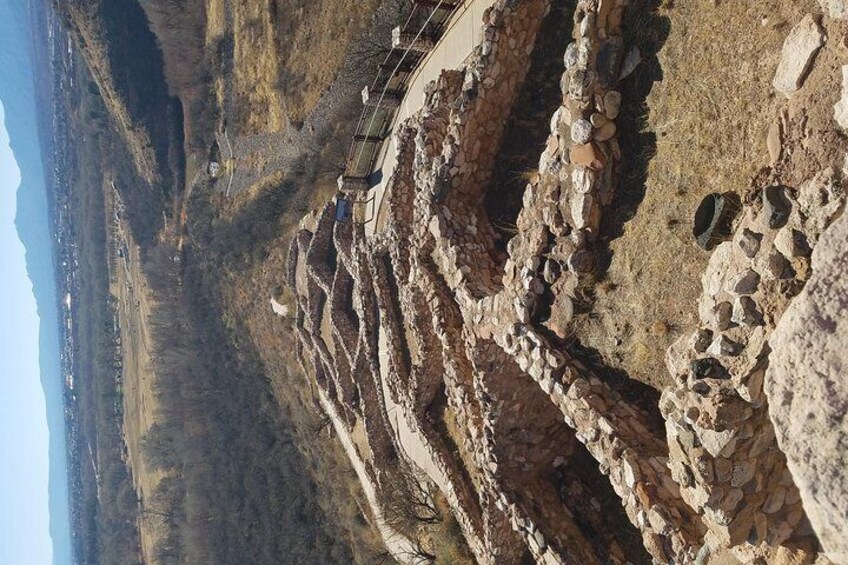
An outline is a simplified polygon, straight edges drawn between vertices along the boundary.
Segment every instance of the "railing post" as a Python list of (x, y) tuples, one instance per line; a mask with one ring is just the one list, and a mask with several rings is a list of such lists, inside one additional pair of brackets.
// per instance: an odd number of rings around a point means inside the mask
[(369, 184), (367, 178), (361, 177), (353, 177), (344, 174), (339, 176), (337, 181), (339, 190), (343, 192), (363, 192), (369, 190)]
[(400, 105), (402, 98), (400, 94), (396, 92), (386, 92), (384, 93), (380, 90), (369, 87), (365, 87), (362, 92), (362, 100), (364, 105), (368, 107), (376, 107), (390, 109), (395, 109)]
[(403, 32), (401, 27), (395, 27), (392, 32), (392, 47), (395, 49), (419, 53), (426, 53), (434, 49), (435, 43), (432, 38), (420, 36), (416, 37), (416, 34), (412, 33)]

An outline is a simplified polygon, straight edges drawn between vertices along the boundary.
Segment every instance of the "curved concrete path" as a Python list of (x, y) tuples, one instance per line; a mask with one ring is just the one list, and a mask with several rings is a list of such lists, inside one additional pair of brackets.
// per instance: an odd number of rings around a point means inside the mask
[(394, 171), (396, 164), (396, 143), (394, 133), (394, 128), (423, 107), (425, 86), (432, 81), (438, 79), (443, 70), (459, 69), (481, 41), (482, 18), (484, 11), (497, 2), (497, 0), (468, 0), (453, 14), (447, 28), (438, 43), (417, 68), (410, 82), (392, 126), (388, 143), (384, 144), (381, 154), (373, 171), (382, 170), (382, 179), (380, 183), (369, 190), (368, 199), (374, 198), (374, 214), (372, 220), (365, 227), (366, 235), (374, 235), (377, 231), (385, 188)]

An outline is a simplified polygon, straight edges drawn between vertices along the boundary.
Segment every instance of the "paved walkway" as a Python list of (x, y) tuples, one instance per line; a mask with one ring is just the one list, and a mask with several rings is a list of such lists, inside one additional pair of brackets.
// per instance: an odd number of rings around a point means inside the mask
[[(482, 18), (485, 10), (495, 4), (497, 0), (467, 0), (452, 17), (445, 32), (434, 49), (426, 57), (415, 71), (393, 124), (393, 128), (423, 107), (425, 86), (439, 77), (443, 70), (460, 68), (481, 40)], [(383, 148), (382, 153), (375, 166), (375, 170), (382, 170), (382, 181), (369, 191), (369, 199), (374, 197), (374, 219), (366, 225), (366, 235), (373, 235), (380, 224), (380, 214), (386, 185), (394, 171), (396, 163), (396, 143), (393, 133)]]
[(397, 561), (405, 565), (424, 565), (429, 562), (423, 557), (419, 555), (414, 542), (391, 527), (386, 521), (383, 515), (375, 487), (345, 425), (341, 420), (332, 403), (321, 388), (317, 387), (319, 401), (334, 427), (335, 432), (351, 462), (361, 484), (365, 495), (374, 515), (378, 531), (381, 535), (388, 550)]

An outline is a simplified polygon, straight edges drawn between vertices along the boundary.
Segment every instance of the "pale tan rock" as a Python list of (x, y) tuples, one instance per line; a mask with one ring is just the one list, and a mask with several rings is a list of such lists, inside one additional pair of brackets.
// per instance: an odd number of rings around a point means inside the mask
[(843, 130), (848, 130), (848, 65), (844, 65), (842, 68), (842, 91), (840, 100), (834, 105), (834, 119)]
[(788, 97), (798, 90), (812, 62), (814, 55), (824, 43), (824, 35), (818, 23), (808, 14), (791, 30), (783, 45), (781, 58), (773, 81), (773, 85), (777, 91)]
[(772, 124), (769, 130), (766, 141), (770, 159), (770, 164), (773, 166), (778, 163), (782, 155), (782, 143), (780, 127), (780, 121), (775, 120)]
[(848, 215), (843, 214), (822, 236), (813, 254), (813, 275), (804, 290), (789, 307), (770, 340), (772, 350), (765, 385), (771, 419), (774, 424), (779, 445), (786, 455), (789, 468), (800, 491), (805, 511), (829, 557), (837, 562), (848, 562), (848, 419), (845, 414), (848, 403), (848, 279)]
[(573, 165), (582, 165), (594, 169), (600, 169), (603, 165), (603, 156), (593, 143), (589, 143), (582, 145), (572, 145), (570, 149), (570, 160)]
[(818, 0), (825, 14), (834, 19), (844, 19), (848, 18), (848, 1), (844, 0)]

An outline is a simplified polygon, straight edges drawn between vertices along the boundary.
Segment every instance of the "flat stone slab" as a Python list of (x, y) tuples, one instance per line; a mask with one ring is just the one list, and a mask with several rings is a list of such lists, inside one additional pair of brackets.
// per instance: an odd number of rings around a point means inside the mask
[(817, 51), (824, 43), (824, 33), (818, 24), (809, 13), (791, 30), (783, 45), (781, 58), (773, 81), (773, 85), (777, 91), (788, 97), (799, 89)]

